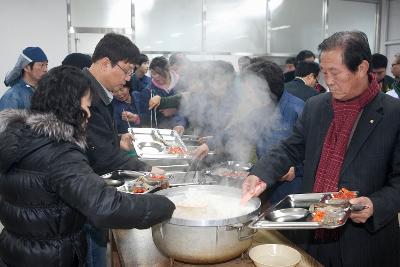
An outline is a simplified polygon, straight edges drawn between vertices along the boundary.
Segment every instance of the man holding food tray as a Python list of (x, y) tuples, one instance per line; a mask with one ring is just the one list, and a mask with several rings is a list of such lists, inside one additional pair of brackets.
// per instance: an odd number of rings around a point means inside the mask
[(313, 256), (325, 266), (399, 266), (399, 224), (397, 216), (400, 206), (400, 121), (398, 117), (400, 113), (400, 102), (380, 92), (378, 84), (374, 76), (370, 74), (371, 53), (366, 35), (362, 31), (337, 32), (319, 44), (321, 68), (330, 92), (312, 98), (307, 101), (302, 115), (296, 123), (292, 135), (259, 161), (243, 184), (243, 201), (258, 195), (286, 173), (289, 167), (304, 162), (304, 173), (302, 192), (334, 192), (344, 187), (352, 191), (359, 191), (359, 197), (351, 198), (350, 203), (365, 206), (364, 210), (351, 212), (348, 222), (340, 228), (332, 230), (298, 231), (297, 237), (302, 236), (302, 240), (295, 238), (295, 242), (301, 245)]

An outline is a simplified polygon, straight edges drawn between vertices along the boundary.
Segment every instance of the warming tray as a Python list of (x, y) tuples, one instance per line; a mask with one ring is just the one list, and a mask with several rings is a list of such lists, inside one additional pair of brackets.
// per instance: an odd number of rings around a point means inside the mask
[[(129, 132), (134, 134), (135, 140), (133, 144), (137, 154), (140, 158), (147, 159), (190, 159), (190, 156), (187, 152), (187, 148), (176, 131), (169, 129), (143, 128), (129, 128)], [(177, 153), (176, 150), (181, 151), (183, 153)]]
[[(254, 220), (249, 225), (249, 227), (255, 229), (285, 230), (302, 229), (317, 229), (321, 228), (330, 229), (336, 228), (344, 225), (349, 217), (352, 207), (347, 200), (342, 202), (333, 204), (326, 200), (331, 200), (332, 192), (328, 192), (326, 193), (292, 194), (287, 196), (279, 202), (269, 208), (262, 213)], [(312, 221), (317, 216), (316, 213), (321, 211), (327, 214), (323, 221)]]

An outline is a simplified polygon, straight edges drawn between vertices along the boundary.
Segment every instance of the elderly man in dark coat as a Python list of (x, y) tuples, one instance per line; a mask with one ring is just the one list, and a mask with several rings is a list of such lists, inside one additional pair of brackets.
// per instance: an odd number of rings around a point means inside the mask
[(397, 216), (400, 206), (400, 121), (398, 117), (400, 113), (400, 102), (380, 92), (377, 81), (369, 74), (371, 54), (366, 35), (360, 32), (337, 32), (319, 44), (321, 68), (330, 92), (309, 99), (306, 104), (302, 116), (297, 122), (292, 135), (258, 162), (252, 172), (243, 183), (243, 198), (246, 199), (259, 194), (287, 172), (290, 166), (304, 161), (304, 178), (302, 188), (302, 192), (323, 192), (336, 191), (343, 187), (359, 192), (359, 197), (349, 200), (353, 204), (360, 204), (366, 206), (364, 210), (351, 213), (349, 221), (342, 227), (334, 231), (330, 230), (302, 231), (302, 243), (309, 253), (326, 266), (399, 266), (399, 228)]

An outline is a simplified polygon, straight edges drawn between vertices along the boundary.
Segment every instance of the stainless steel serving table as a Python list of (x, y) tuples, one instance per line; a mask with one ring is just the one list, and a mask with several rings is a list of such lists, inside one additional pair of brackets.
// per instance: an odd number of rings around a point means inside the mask
[[(141, 230), (131, 229), (133, 230), (119, 230), (115, 229), (110, 231), (112, 256), (112, 266), (115, 267), (151, 267), (198, 267), (202, 266), (225, 267), (233, 266), (250, 267), (254, 267), (255, 266), (248, 256), (248, 253), (244, 253), (242, 256), (227, 262), (218, 264), (202, 265), (195, 265), (174, 261), (166, 257), (160, 253), (154, 244), (152, 238), (151, 229)], [(322, 266), (321, 264), (301, 249), (296, 246), (276, 230), (259, 230), (256, 234), (253, 240), (252, 247), (257, 245), (270, 243), (277, 244), (282, 244), (290, 246), (298, 250), (302, 256), (302, 260), (296, 267), (318, 267)]]

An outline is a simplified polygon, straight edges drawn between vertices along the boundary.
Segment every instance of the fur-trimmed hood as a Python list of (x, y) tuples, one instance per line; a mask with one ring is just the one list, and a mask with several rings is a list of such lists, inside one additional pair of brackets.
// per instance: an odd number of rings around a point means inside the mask
[(85, 150), (86, 144), (86, 140), (85, 136), (74, 137), (74, 127), (61, 121), (52, 113), (34, 113), (24, 110), (15, 110), (9, 109), (0, 112), (0, 171), (1, 173), (5, 171), (14, 163), (18, 161), (21, 156), (21, 148), (20, 143), (23, 137), (21, 131), (24, 126), (28, 126), (33, 132), (39, 135), (43, 135), (58, 142), (63, 141), (75, 144), (83, 150)]

